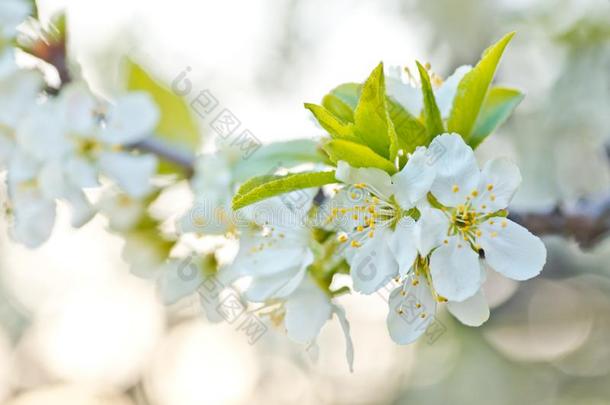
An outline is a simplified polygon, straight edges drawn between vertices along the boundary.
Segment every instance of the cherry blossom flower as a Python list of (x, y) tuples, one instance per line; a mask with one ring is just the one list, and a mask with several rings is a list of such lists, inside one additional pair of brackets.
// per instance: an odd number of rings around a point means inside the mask
[[(398, 274), (399, 269), (405, 263), (412, 264), (417, 252), (413, 239), (413, 228), (407, 226), (395, 227), (399, 220), (405, 216), (405, 222), (415, 223), (409, 212), (424, 200), (434, 179), (434, 173), (426, 163), (426, 149), (420, 146), (410, 157), (403, 170), (392, 176), (377, 168), (353, 168), (343, 161), (338, 162), (336, 179), (349, 186), (340, 190), (331, 202), (330, 220), (340, 228), (339, 241), (345, 244), (345, 256), (351, 267), (355, 290), (367, 294), (373, 293)], [(398, 262), (392, 252), (400, 252)]]

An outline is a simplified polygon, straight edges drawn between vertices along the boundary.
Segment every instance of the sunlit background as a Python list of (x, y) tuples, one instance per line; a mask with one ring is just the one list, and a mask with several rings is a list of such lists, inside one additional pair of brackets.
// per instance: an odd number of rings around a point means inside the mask
[[(12, 242), (0, 231), (0, 400), (12, 405), (69, 404), (307, 404), (610, 404), (610, 238), (600, 237), (584, 250), (573, 241), (557, 236), (544, 238), (550, 255), (541, 277), (525, 283), (489, 279), (486, 285), (493, 309), (490, 321), (478, 329), (466, 328), (443, 313), (438, 317), (447, 330), (438, 340), (402, 347), (391, 342), (385, 326), (387, 305), (380, 296), (345, 296), (338, 300), (346, 306), (356, 347), (355, 372), (350, 374), (345, 362), (343, 337), (337, 321), (322, 330), (318, 359), (272, 328), (254, 345), (234, 324), (209, 324), (201, 314), (196, 295), (166, 309), (150, 282), (133, 277), (121, 259), (122, 239), (107, 232), (105, 220), (99, 216), (81, 230), (72, 230), (64, 207), (50, 241), (33, 252)], [(71, 57), (99, 92), (111, 94), (119, 88), (121, 59), (128, 55), (168, 84), (188, 67), (194, 93), (207, 89), (262, 141), (320, 136), (302, 102), (317, 102), (328, 90), (345, 81), (362, 81), (381, 59), (388, 65), (430, 61), (433, 70), (445, 77), (461, 64), (474, 63), (486, 46), (513, 29), (518, 33), (505, 55), (498, 76), (502, 83), (523, 89), (528, 96), (508, 123), (476, 152), (483, 159), (507, 154), (519, 164), (525, 180), (513, 206), (521, 211), (545, 212), (558, 205), (570, 207), (582, 200), (609, 201), (610, 173), (607, 150), (610, 139), (610, 2), (606, 0), (441, 0), (372, 1), (274, 0), (227, 1), (39, 0), (42, 18), (61, 8), (67, 9)], [(164, 208), (179, 214), (189, 200), (172, 202)], [(209, 122), (202, 120), (203, 136), (210, 136)]]

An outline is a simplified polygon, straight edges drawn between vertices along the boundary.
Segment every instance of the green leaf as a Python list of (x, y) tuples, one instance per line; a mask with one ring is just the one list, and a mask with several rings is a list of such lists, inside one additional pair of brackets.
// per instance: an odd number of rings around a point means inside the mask
[(343, 140), (331, 140), (322, 145), (323, 149), (327, 152), (332, 162), (336, 164), (337, 162), (341, 160), (345, 161), (354, 167), (373, 167), (381, 169), (391, 174), (396, 172), (395, 166), (388, 160), (380, 156), (367, 146)]
[(341, 120), (347, 123), (353, 123), (354, 117), (353, 108), (347, 104), (338, 97), (333, 94), (327, 94), (322, 101), (322, 106), (335, 116)]
[(459, 133), (466, 141), (471, 137), (473, 128), (481, 110), (484, 101), (496, 71), (497, 66), (506, 47), (513, 37), (515, 33), (513, 32), (506, 35), (499, 41), (484, 52), (482, 58), (474, 68), (466, 74), (459, 84), (456, 95), (454, 99), (451, 113), (447, 124), (449, 132), (454, 132)]
[(524, 94), (515, 89), (500, 87), (493, 87), (489, 92), (485, 100), (475, 126), (471, 137), (468, 142), (470, 146), (474, 149), (491, 133), (506, 121), (513, 111), (520, 103), (524, 99)]
[(429, 137), (431, 138), (444, 132), (444, 127), (440, 112), (436, 102), (428, 73), (424, 67), (418, 62), (416, 62), (419, 71), (422, 88), (424, 108), (423, 110), (424, 120)]
[(415, 117), (397, 102), (388, 97), (387, 102), (389, 115), (396, 132), (399, 148), (405, 151), (405, 153), (412, 153), (417, 146), (427, 146), (430, 142), (432, 138), (428, 136), (425, 126)]
[(258, 175), (267, 174), (274, 172), (279, 168), (290, 168), (301, 164), (312, 163), (327, 163), (326, 155), (320, 149), (317, 142), (310, 140), (293, 140), (289, 141), (270, 143), (259, 148), (249, 159), (243, 160), (239, 160), (236, 164), (233, 171), (233, 175), (237, 182), (239, 182), (251, 177)]
[(305, 103), (305, 108), (310, 110), (320, 125), (330, 134), (332, 138), (339, 139), (345, 139), (353, 141), (359, 141), (354, 135), (354, 131), (353, 124), (344, 122), (330, 112), (324, 107), (313, 104)]
[(331, 90), (330, 94), (337, 98), (345, 104), (353, 111), (356, 109), (360, 96), (362, 85), (358, 83), (344, 83)]
[[(185, 100), (160, 83), (148, 74), (143, 68), (132, 61), (128, 59), (127, 64), (127, 89), (132, 90), (140, 90), (148, 92), (156, 103), (160, 110), (161, 116), (156, 131), (155, 135), (170, 143), (175, 147), (180, 148), (187, 152), (195, 153), (199, 147), (201, 142), (201, 136), (200, 129), (191, 112), (190, 106)], [(161, 166), (161, 172), (174, 172), (176, 168), (170, 165), (166, 162), (162, 162), (166, 164)]]
[(334, 170), (326, 172), (315, 172), (295, 173), (282, 176), (270, 176), (256, 177), (245, 183), (238, 191), (233, 200), (233, 209), (236, 210), (271, 197), (290, 192), (296, 190), (317, 187), (336, 182)]
[(385, 92), (385, 82), (383, 69), (383, 65), (381, 62), (373, 71), (362, 87), (360, 98), (354, 114), (355, 118), (355, 130), (356, 136), (362, 139), (363, 143), (368, 146), (381, 156), (386, 158), (390, 157), (389, 150), (391, 142), (389, 134), (388, 125), (389, 118), (387, 112)]

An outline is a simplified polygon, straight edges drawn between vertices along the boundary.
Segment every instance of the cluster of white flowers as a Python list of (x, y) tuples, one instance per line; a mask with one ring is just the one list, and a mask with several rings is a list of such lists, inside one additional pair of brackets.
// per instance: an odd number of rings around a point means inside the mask
[[(492, 160), (479, 170), (473, 151), (458, 134), (444, 134), (435, 138), (429, 148), (417, 148), (401, 171), (392, 176), (377, 168), (355, 168), (339, 161), (336, 177), (344, 186), (337, 190), (324, 211), (329, 213), (325, 223), (337, 232), (337, 243), (344, 248), (335, 251), (348, 261), (354, 290), (363, 294), (371, 294), (390, 285), (396, 286), (389, 297), (387, 324), (391, 336), (399, 345), (415, 341), (433, 320), (439, 303), (447, 303), (448, 310), (467, 326), (478, 326), (487, 320), (490, 312), (481, 288), (488, 270), (516, 280), (526, 280), (539, 274), (546, 260), (546, 251), (542, 242), (523, 227), (506, 218), (506, 209), (521, 180), (519, 169), (504, 158)], [(333, 295), (326, 284), (320, 282), (313, 269), (312, 230), (307, 219), (315, 208), (311, 203), (314, 189), (309, 189), (309, 203), (297, 209), (286, 204), (287, 199), (276, 197), (243, 209), (260, 225), (258, 232), (242, 233), (239, 252), (232, 270), (253, 280), (245, 293), (248, 301), (265, 303), (275, 309), (270, 312), (272, 319), (283, 322), (289, 336), (301, 343), (312, 343), (334, 311), (347, 327), (344, 313), (333, 300)]]
[[(227, 149), (197, 158), (191, 183), (195, 196), (194, 208), (176, 221), (177, 233), (239, 237), (239, 251), (232, 262), (220, 265), (213, 251), (191, 262), (172, 253), (180, 238), (159, 238), (157, 222), (147, 214), (147, 206), (160, 195), (150, 182), (157, 171), (157, 157), (138, 152), (132, 147), (153, 134), (161, 113), (147, 92), (134, 92), (121, 95), (110, 102), (94, 95), (84, 82), (63, 83), (58, 95), (49, 95), (41, 72), (20, 68), (15, 61), (16, 48), (12, 46), (18, 26), (31, 11), (21, 0), (5, 0), (0, 10), (0, 169), (5, 170), (14, 239), (33, 248), (47, 240), (54, 224), (57, 200), (66, 201), (73, 210), (72, 223), (76, 228), (86, 223), (98, 209), (108, 213), (110, 228), (125, 235), (126, 248), (140, 273), (157, 278), (164, 301), (169, 304), (195, 292), (204, 282), (212, 279), (224, 289), (238, 280), (248, 279), (243, 298), (257, 306), (255, 310), (286, 330), (292, 340), (314, 347), (322, 327), (336, 315), (344, 332), (348, 362), (353, 363), (353, 350), (346, 313), (336, 298), (350, 288), (335, 288), (335, 274), (350, 274), (352, 290), (368, 295), (392, 285), (387, 322), (390, 335), (399, 345), (415, 341), (432, 322), (439, 303), (446, 303), (448, 310), (466, 325), (477, 326), (486, 321), (490, 313), (481, 287), (489, 270), (519, 281), (534, 277), (542, 270), (547, 254), (541, 240), (507, 218), (507, 207), (522, 179), (517, 166), (505, 159), (491, 160), (480, 171), (473, 152), (459, 134), (443, 133), (408, 154), (398, 153), (395, 175), (373, 167), (352, 167), (347, 161), (339, 160), (335, 172), (313, 173), (331, 178), (319, 184), (340, 183), (331, 198), (317, 188), (287, 188), (267, 199), (234, 211), (231, 204), (238, 185), (249, 175), (268, 173), (261, 177), (277, 179), (278, 157), (294, 157), (291, 168), (303, 163), (300, 143), (259, 152), (262, 158), (239, 165), (239, 151)], [(425, 102), (414, 78), (394, 69), (387, 76), (386, 92), (414, 117), (421, 117)], [(464, 65), (445, 81), (432, 73), (433, 92), (442, 122), (449, 118), (460, 81), (473, 68)], [(103, 177), (116, 185), (97, 205), (92, 204), (85, 190), (99, 186)], [(217, 300), (202, 303), (210, 319), (218, 321)], [(258, 178), (244, 188), (259, 189)], [(195, 269), (185, 278), (184, 267)], [(315, 157), (305, 162), (319, 165)]]
[[(346, 231), (339, 236), (340, 241), (347, 244), (345, 255), (350, 265), (355, 290), (368, 294), (373, 293), (395, 278), (400, 284), (390, 295), (387, 323), (392, 339), (402, 344), (411, 342), (421, 335), (432, 320), (438, 303), (446, 302), (450, 312), (466, 325), (477, 326), (488, 320), (489, 312), (481, 287), (489, 268), (514, 280), (526, 280), (539, 274), (546, 260), (546, 251), (542, 242), (523, 227), (506, 218), (505, 210), (521, 182), (520, 172), (513, 163), (505, 159), (491, 160), (480, 171), (473, 152), (457, 134), (444, 134), (435, 138), (428, 150), (437, 150), (437, 155), (429, 154), (422, 146), (415, 151), (403, 169), (392, 177), (380, 170), (369, 168), (355, 169), (341, 161), (336, 176), (347, 186), (335, 196), (338, 207), (333, 208), (333, 219), (349, 215), (349, 222), (340, 221)], [(414, 310), (422, 322), (405, 322), (413, 316)]]
[(141, 197), (150, 191), (150, 177), (156, 173), (157, 162), (155, 156), (135, 154), (123, 148), (153, 134), (159, 114), (151, 98), (146, 93), (129, 93), (108, 102), (94, 96), (84, 83), (76, 83), (65, 86), (57, 97), (50, 97), (44, 91), (44, 80), (39, 71), (20, 69), (14, 59), (15, 49), (9, 48), (0, 73), (0, 166), (7, 171), (9, 209), (14, 221), (11, 234), (18, 241), (30, 247), (38, 246), (48, 238), (54, 223), (56, 199), (66, 200), (73, 209), (72, 224), (77, 227), (87, 222), (95, 212), (83, 189), (99, 186), (99, 175), (115, 181), (129, 196)]

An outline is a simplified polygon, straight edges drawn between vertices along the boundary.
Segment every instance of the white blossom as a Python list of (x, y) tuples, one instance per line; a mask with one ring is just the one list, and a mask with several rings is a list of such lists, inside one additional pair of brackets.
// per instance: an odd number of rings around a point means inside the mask
[[(409, 112), (415, 116), (420, 116), (423, 108), (423, 98), (421, 88), (415, 85), (417, 81), (411, 76), (410, 72), (406, 72), (398, 66), (390, 68), (388, 74), (386, 74), (386, 86), (387, 94), (398, 102)], [(459, 83), (466, 73), (467, 73), (473, 68), (468, 65), (464, 65), (457, 68), (453, 74), (443, 81), (439, 76), (434, 73), (430, 76), (437, 105), (443, 119), (449, 118), (453, 102)]]
[[(382, 287), (401, 270), (408, 269), (415, 258), (417, 252), (413, 239), (413, 228), (406, 224), (415, 222), (407, 213), (424, 200), (434, 179), (434, 173), (426, 163), (426, 149), (420, 146), (409, 158), (408, 162), (400, 172), (392, 176), (382, 170), (374, 168), (353, 168), (343, 161), (339, 161), (336, 175), (336, 179), (349, 186), (340, 190), (331, 202), (332, 209), (329, 220), (337, 224), (340, 229), (339, 241), (345, 244), (345, 256), (351, 267), (355, 290), (367, 294), (372, 293)], [(405, 215), (404, 226), (396, 227), (397, 222)]]

